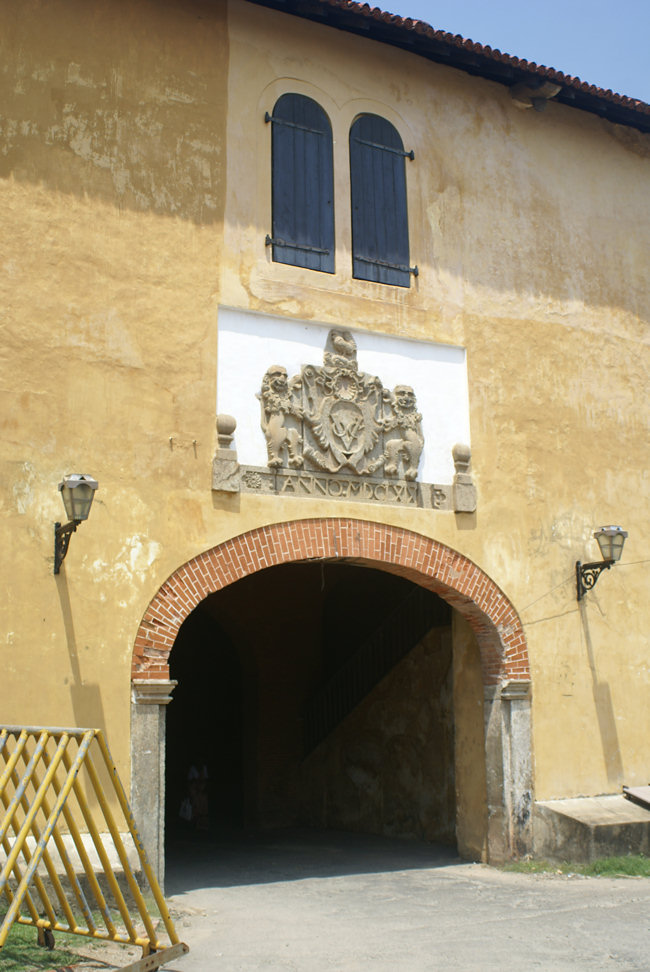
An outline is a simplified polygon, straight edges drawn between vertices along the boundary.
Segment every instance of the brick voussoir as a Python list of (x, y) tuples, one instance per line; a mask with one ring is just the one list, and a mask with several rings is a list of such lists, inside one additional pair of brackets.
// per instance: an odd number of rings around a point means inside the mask
[(478, 566), (458, 552), (432, 539), (400, 527), (347, 518), (310, 518), (263, 526), (225, 541), (184, 564), (164, 582), (145, 612), (134, 642), (132, 676), (137, 678), (168, 677), (167, 661), (181, 624), (198, 603), (209, 594), (262, 569), (283, 563), (314, 559), (350, 557), (381, 569), (391, 565), (398, 574), (435, 592), (466, 616), (479, 642), (485, 684), (493, 685), (503, 677), (521, 681), (529, 677), (528, 654), (524, 631), (516, 611), (502, 591)]

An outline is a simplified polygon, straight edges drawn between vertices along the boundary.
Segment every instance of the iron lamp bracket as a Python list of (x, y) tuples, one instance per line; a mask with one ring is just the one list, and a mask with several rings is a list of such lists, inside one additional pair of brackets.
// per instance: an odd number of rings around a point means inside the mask
[(66, 556), (71, 536), (76, 530), (81, 520), (73, 520), (62, 526), (58, 521), (54, 525), (54, 530), (55, 534), (54, 543), (54, 575), (59, 574), (62, 563)]
[(580, 601), (586, 592), (595, 586), (600, 575), (605, 569), (610, 569), (615, 562), (614, 558), (602, 561), (583, 564), (579, 561), (576, 562), (576, 574), (577, 600)]

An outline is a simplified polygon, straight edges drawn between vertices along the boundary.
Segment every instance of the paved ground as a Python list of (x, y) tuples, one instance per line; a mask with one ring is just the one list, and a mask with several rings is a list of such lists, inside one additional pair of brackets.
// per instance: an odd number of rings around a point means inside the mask
[(330, 833), (318, 836), (296, 833), (258, 839), (232, 849), (215, 847), (215, 858), (196, 845), (187, 845), (168, 862), (167, 892), (178, 917), (179, 931), (193, 951), (173, 965), (175, 969), (283, 972), (336, 972), (416, 970), (503, 970), (505, 965), (518, 970), (649, 970), (650, 966), (650, 879), (612, 879), (506, 873), (479, 865), (462, 863), (446, 850), (408, 842)]
[(513, 874), (459, 861), (447, 850), (414, 843), (332, 833), (321, 835), (293, 833), (249, 840), (238, 846), (185, 844), (168, 861), (167, 892), (181, 938), (191, 946), (191, 954), (167, 966), (168, 972), (239, 972), (358, 972), (418, 972), (422, 970), (551, 970), (555, 972), (610, 970), (650, 970), (650, 880), (587, 878), (576, 876)]

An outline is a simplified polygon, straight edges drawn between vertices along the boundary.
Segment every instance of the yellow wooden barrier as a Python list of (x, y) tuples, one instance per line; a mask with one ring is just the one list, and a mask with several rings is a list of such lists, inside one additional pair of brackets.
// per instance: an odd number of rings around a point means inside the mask
[(142, 959), (123, 967), (123, 972), (149, 972), (190, 951), (187, 945), (179, 941), (160, 888), (146, 856), (118, 774), (101, 730), (9, 726), (0, 728), (0, 814), (5, 810), (0, 825), (0, 903), (4, 895), (7, 908), (0, 925), (0, 952), (15, 921), (36, 926), (40, 943), (52, 947), (55, 930), (142, 948)]

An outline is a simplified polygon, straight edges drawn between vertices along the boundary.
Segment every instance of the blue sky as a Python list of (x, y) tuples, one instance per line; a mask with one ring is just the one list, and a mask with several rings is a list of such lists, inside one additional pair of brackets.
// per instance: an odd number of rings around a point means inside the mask
[(563, 0), (559, 3), (543, 4), (522, 0), (382, 0), (370, 0), (371, 4), (405, 17), (423, 20), (435, 28), (459, 34), (512, 55), (555, 68), (589, 83), (650, 103), (650, 0)]

